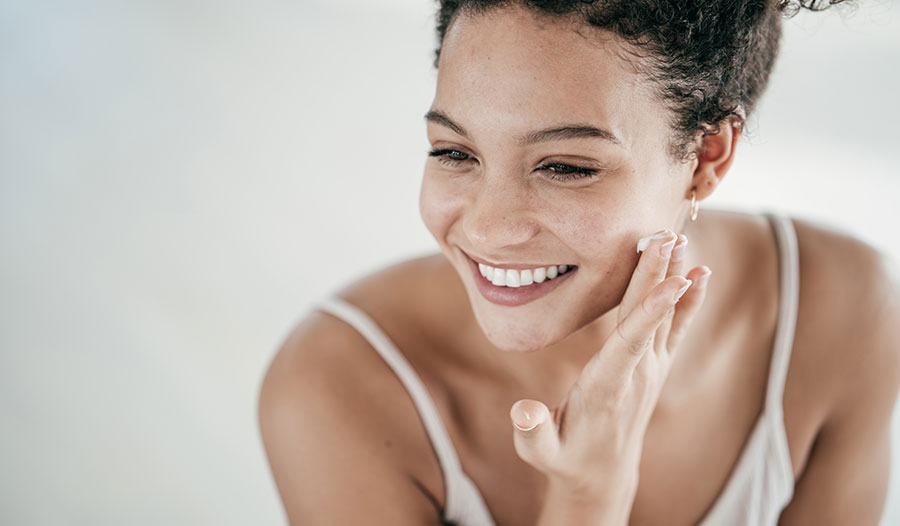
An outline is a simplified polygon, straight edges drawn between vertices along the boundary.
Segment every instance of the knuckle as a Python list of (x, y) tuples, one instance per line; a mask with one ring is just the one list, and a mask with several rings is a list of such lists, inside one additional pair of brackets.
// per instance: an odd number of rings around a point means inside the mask
[(651, 307), (647, 305), (649, 301), (651, 301), (652, 296), (650, 296), (641, 301), (640, 306), (643, 313), (648, 316), (653, 316), (654, 314)]
[(668, 314), (669, 308), (661, 309), (665, 305), (661, 305), (665, 300), (660, 297), (660, 292), (656, 292), (649, 295), (640, 303), (640, 307), (645, 315), (650, 318), (656, 320), (660, 320)]
[(622, 329), (624, 324), (621, 323), (616, 326), (616, 331), (619, 337), (624, 342), (625, 350), (631, 354), (638, 355), (642, 354), (647, 344), (646, 340), (636, 340), (633, 338), (626, 335)]
[(646, 348), (646, 342), (630, 341), (627, 346), (627, 350), (631, 355), (639, 356), (643, 354)]

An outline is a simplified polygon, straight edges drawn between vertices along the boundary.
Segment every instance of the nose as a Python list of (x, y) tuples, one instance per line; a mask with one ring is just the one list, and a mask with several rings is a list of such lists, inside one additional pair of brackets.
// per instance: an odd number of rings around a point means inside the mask
[(524, 244), (535, 236), (539, 231), (539, 224), (535, 220), (532, 207), (533, 197), (525, 184), (512, 181), (508, 178), (486, 176), (481, 179), (481, 187), (473, 194), (473, 199), (465, 209), (462, 224), (463, 231), (472, 245), (487, 254), (498, 254), (503, 248)]

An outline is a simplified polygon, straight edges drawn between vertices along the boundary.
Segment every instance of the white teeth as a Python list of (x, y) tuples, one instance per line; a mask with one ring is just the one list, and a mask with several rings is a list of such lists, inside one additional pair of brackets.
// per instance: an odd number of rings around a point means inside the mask
[(506, 276), (506, 272), (502, 269), (494, 269), (489, 267), (493, 274), (492, 279), (492, 284), (498, 286), (505, 286), (506, 284), (505, 280)]
[(533, 269), (518, 270), (512, 269), (500, 269), (479, 263), (478, 268), (483, 277), (495, 286), (520, 287), (542, 282), (549, 279), (553, 279), (560, 275), (576, 268), (568, 265), (554, 265), (547, 267), (541, 267)]
[(521, 271), (521, 285), (524, 286), (528, 285), (533, 284), (533, 277), (532, 272), (529, 268), (525, 270)]

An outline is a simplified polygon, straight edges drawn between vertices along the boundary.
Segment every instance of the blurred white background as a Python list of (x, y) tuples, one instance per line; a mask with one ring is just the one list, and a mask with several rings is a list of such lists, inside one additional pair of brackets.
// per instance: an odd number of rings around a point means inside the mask
[[(314, 300), (385, 264), (437, 249), (417, 214), (417, 194), (427, 146), (423, 116), (433, 96), (434, 2), (423, 0), (347, 0), (231, 2), (0, 0), (0, 487), (0, 524), (154, 525), (159, 524), (281, 524), (285, 521), (258, 436), (255, 413), (258, 384), (273, 352)], [(900, 150), (896, 147), (900, 82), (900, 5), (866, 0), (854, 11), (803, 12), (786, 22), (782, 52), (774, 76), (724, 185), (703, 206), (757, 211), (771, 209), (819, 221), (853, 233), (900, 259)], [(894, 417), (894, 473), (883, 524), (900, 524), (898, 419)]]

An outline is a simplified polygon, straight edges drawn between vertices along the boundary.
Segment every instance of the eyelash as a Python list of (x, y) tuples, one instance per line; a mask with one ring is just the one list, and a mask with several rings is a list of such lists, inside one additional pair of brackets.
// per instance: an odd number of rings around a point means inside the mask
[[(565, 182), (580, 179), (587, 177), (594, 177), (597, 173), (596, 169), (585, 168), (561, 163), (549, 163), (537, 168), (540, 170), (545, 170), (549, 173), (548, 177), (555, 180)], [(429, 156), (434, 157), (443, 164), (450, 166), (456, 166), (460, 163), (470, 159), (467, 154), (458, 150), (448, 149), (435, 149), (428, 152)], [(457, 153), (468, 156), (466, 159), (451, 159), (446, 156), (452, 153)], [(551, 167), (564, 167), (569, 170), (567, 173), (560, 173), (550, 170)]]

